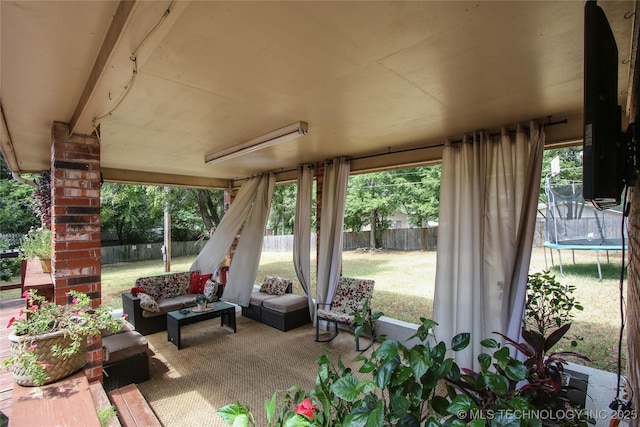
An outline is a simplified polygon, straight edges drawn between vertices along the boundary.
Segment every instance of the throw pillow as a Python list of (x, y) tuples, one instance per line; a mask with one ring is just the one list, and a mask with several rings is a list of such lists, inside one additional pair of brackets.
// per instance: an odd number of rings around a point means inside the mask
[(144, 289), (145, 288), (139, 287), (134, 287), (131, 289), (131, 293), (134, 297), (141, 293), (146, 293)]
[(204, 294), (204, 287), (208, 279), (212, 278), (213, 274), (207, 274), (201, 275), (192, 271), (191, 276), (189, 291), (190, 294)]
[(203, 292), (208, 301), (211, 302), (217, 301), (218, 299), (217, 290), (218, 292), (218, 283), (217, 283), (210, 279), (208, 279), (205, 284)]
[(260, 292), (268, 293), (269, 294), (273, 294), (273, 290), (275, 286), (275, 282), (276, 282), (278, 278), (270, 276), (266, 276), (260, 288)]
[(200, 292), (200, 286), (201, 278), (200, 274), (193, 272), (192, 271), (191, 276), (189, 291), (190, 294), (198, 294), (203, 292)]
[(158, 305), (156, 301), (154, 300), (148, 295), (144, 293), (140, 293), (139, 295), (141, 308), (147, 311), (154, 312), (159, 312), (160, 310)]
[(284, 294), (285, 293), (288, 286), (291, 282), (287, 279), (282, 279), (284, 278), (277, 277), (277, 279), (273, 286), (272, 291), (271, 293), (279, 296)]

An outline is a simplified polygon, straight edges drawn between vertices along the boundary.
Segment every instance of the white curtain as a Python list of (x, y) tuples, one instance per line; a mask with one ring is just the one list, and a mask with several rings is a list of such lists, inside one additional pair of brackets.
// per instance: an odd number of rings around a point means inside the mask
[(448, 343), (452, 337), (461, 332), (471, 332), (471, 345), (464, 351), (454, 353), (456, 361), (461, 367), (478, 368), (477, 357), (483, 350), (479, 342), (488, 337), (499, 339), (492, 331), (505, 333), (516, 332), (512, 337), (519, 337), (539, 189), (544, 133), (539, 131), (535, 123), (531, 123), (531, 138), (522, 127), (518, 127), (515, 138), (511, 138), (506, 128), (500, 136), (492, 137), (483, 132), (464, 137), (462, 143), (447, 142), (443, 152), (434, 310), (434, 320), (439, 323), (435, 331), (437, 339)]
[(263, 241), (272, 198), (275, 186), (275, 175), (270, 174), (261, 175), (254, 202), (246, 218), (230, 268), (228, 280), (223, 292), (222, 299), (228, 302), (248, 307), (259, 264)]
[(340, 157), (325, 165), (322, 192), (322, 198), (318, 255), (318, 265), (316, 299), (318, 303), (330, 303), (335, 293), (341, 272), (343, 237), (344, 211), (350, 167), (350, 162)]
[(259, 177), (253, 177), (244, 183), (238, 192), (238, 194), (228, 210), (224, 215), (215, 231), (198, 255), (190, 267), (191, 271), (199, 270), (202, 274), (215, 273), (221, 264), (250, 210), (256, 196), (256, 192), (261, 181)]
[[(251, 293), (259, 262), (266, 219), (267, 218), (275, 181), (274, 175), (264, 174), (249, 179), (242, 186), (233, 202), (213, 234), (194, 261), (190, 267), (190, 271), (199, 270), (202, 274), (215, 273), (219, 267), (241, 228), (243, 232), (235, 252), (233, 265), (245, 266), (242, 268), (230, 269), (228, 281), (223, 294), (223, 298), (228, 301), (248, 305), (248, 297)], [(246, 276), (251, 276), (246, 282), (242, 282), (244, 275), (237, 273), (245, 268)]]
[(311, 319), (315, 319), (315, 307), (311, 290), (310, 266), (311, 238), (312, 199), (313, 177), (313, 170), (311, 166), (307, 165), (300, 165), (298, 170), (297, 195), (294, 228), (293, 258), (296, 274), (308, 298), (309, 310)]

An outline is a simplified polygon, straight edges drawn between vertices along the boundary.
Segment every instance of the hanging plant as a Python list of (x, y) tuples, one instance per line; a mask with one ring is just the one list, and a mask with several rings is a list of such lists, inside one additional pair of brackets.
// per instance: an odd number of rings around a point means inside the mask
[(51, 182), (50, 171), (46, 170), (41, 172), (41, 173), (36, 181), (37, 186), (36, 187), (33, 194), (34, 200), (32, 204), (32, 208), (34, 212), (40, 219), (42, 226), (49, 229), (51, 228)]

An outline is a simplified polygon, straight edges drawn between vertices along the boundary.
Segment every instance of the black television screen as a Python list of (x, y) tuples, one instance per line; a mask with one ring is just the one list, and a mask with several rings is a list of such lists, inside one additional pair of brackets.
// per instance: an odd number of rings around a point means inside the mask
[(587, 1), (585, 5), (584, 26), (584, 128), (583, 151), (583, 197), (597, 208), (602, 209), (619, 205), (623, 187), (623, 157), (620, 151), (621, 141), (621, 112), (618, 106), (618, 51), (614, 35), (604, 12), (595, 1)]

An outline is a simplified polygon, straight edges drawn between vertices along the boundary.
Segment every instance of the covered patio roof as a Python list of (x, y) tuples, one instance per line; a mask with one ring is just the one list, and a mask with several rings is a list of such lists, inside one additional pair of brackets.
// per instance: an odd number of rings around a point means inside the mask
[[(342, 156), (352, 158), (352, 173), (439, 162), (443, 140), (481, 129), (493, 130), (533, 119), (568, 122), (547, 130), (547, 145), (579, 144), (582, 138), (583, 80), (583, 1), (350, 2), (95, 1), (6, 1), (1, 1), (1, 86), (2, 128), (0, 146), (12, 172), (34, 172), (50, 168), (51, 122), (69, 122), (72, 133), (91, 134), (99, 127), (102, 175), (106, 181), (226, 188), (236, 180), (267, 170), (278, 172), (278, 181), (291, 180), (295, 166)], [(619, 102), (628, 113), (633, 78), (635, 1), (601, 2), (613, 29), (619, 49)], [(298, 121), (309, 122), (308, 135), (213, 165), (205, 165), (204, 156)]]

